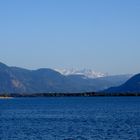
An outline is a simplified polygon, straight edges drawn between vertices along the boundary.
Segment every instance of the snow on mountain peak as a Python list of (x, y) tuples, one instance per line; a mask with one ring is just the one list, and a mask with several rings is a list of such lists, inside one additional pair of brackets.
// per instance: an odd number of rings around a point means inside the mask
[(62, 74), (67, 76), (68, 75), (83, 75), (88, 78), (95, 78), (104, 77), (108, 75), (107, 73), (96, 72), (96, 71), (89, 69), (75, 70), (77, 69), (54, 69), (57, 71), (61, 73)]

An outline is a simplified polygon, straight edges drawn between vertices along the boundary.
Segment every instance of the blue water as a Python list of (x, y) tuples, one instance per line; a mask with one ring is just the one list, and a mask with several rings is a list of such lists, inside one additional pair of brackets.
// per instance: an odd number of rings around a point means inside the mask
[(73, 97), (65, 98), (67, 97), (59, 98), (55, 97), (53, 98), (38, 98), (4, 99), (0, 99), (0, 140), (140, 140), (140, 97)]

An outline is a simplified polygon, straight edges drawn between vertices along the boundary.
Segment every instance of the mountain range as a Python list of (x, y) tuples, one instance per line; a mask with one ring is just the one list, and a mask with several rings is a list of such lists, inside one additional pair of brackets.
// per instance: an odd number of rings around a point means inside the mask
[(74, 69), (54, 69), (59, 72), (63, 75), (67, 75), (65, 76), (72, 75), (83, 75), (88, 78), (96, 78), (105, 77), (109, 75), (107, 73), (97, 72), (93, 70), (89, 69), (84, 69), (80, 70)]
[(59, 93), (66, 93), (87, 92), (98, 91), (103, 90), (109, 88), (109, 87), (118, 86), (126, 82), (132, 75), (126, 75), (106, 76), (102, 76), (99, 78), (93, 78), (89, 77), (82, 73), (79, 74), (73, 73), (66, 75), (63, 74), (55, 70), (47, 68), (43, 68), (35, 70), (30, 70), (22, 68), (8, 66), (2, 63), (0, 63), (0, 93), (45, 93), (43, 92), (52, 93), (56, 92)]

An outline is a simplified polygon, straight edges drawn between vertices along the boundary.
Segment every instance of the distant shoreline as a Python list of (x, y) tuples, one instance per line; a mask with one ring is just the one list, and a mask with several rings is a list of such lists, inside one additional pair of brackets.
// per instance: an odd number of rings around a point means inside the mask
[(140, 96), (140, 93), (98, 93), (92, 92), (88, 92), (86, 93), (16, 93), (4, 94), (0, 94), (0, 99), (6, 99), (18, 97), (101, 97), (116, 96)]
[(14, 97), (9, 96), (11, 97), (6, 97), (0, 96), (0, 99), (10, 99)]

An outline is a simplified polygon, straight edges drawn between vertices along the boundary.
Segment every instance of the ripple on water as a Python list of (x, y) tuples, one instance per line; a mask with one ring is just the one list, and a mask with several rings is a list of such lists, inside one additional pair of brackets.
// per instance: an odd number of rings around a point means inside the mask
[(71, 98), (69, 99), (65, 98), (61, 99), (57, 98), (53, 98), (49, 99), (28, 99), (28, 101), (20, 99), (13, 100), (9, 102), (8, 100), (6, 101), (0, 102), (0, 140), (46, 140), (139, 140), (140, 136), (140, 98), (87, 98)]

